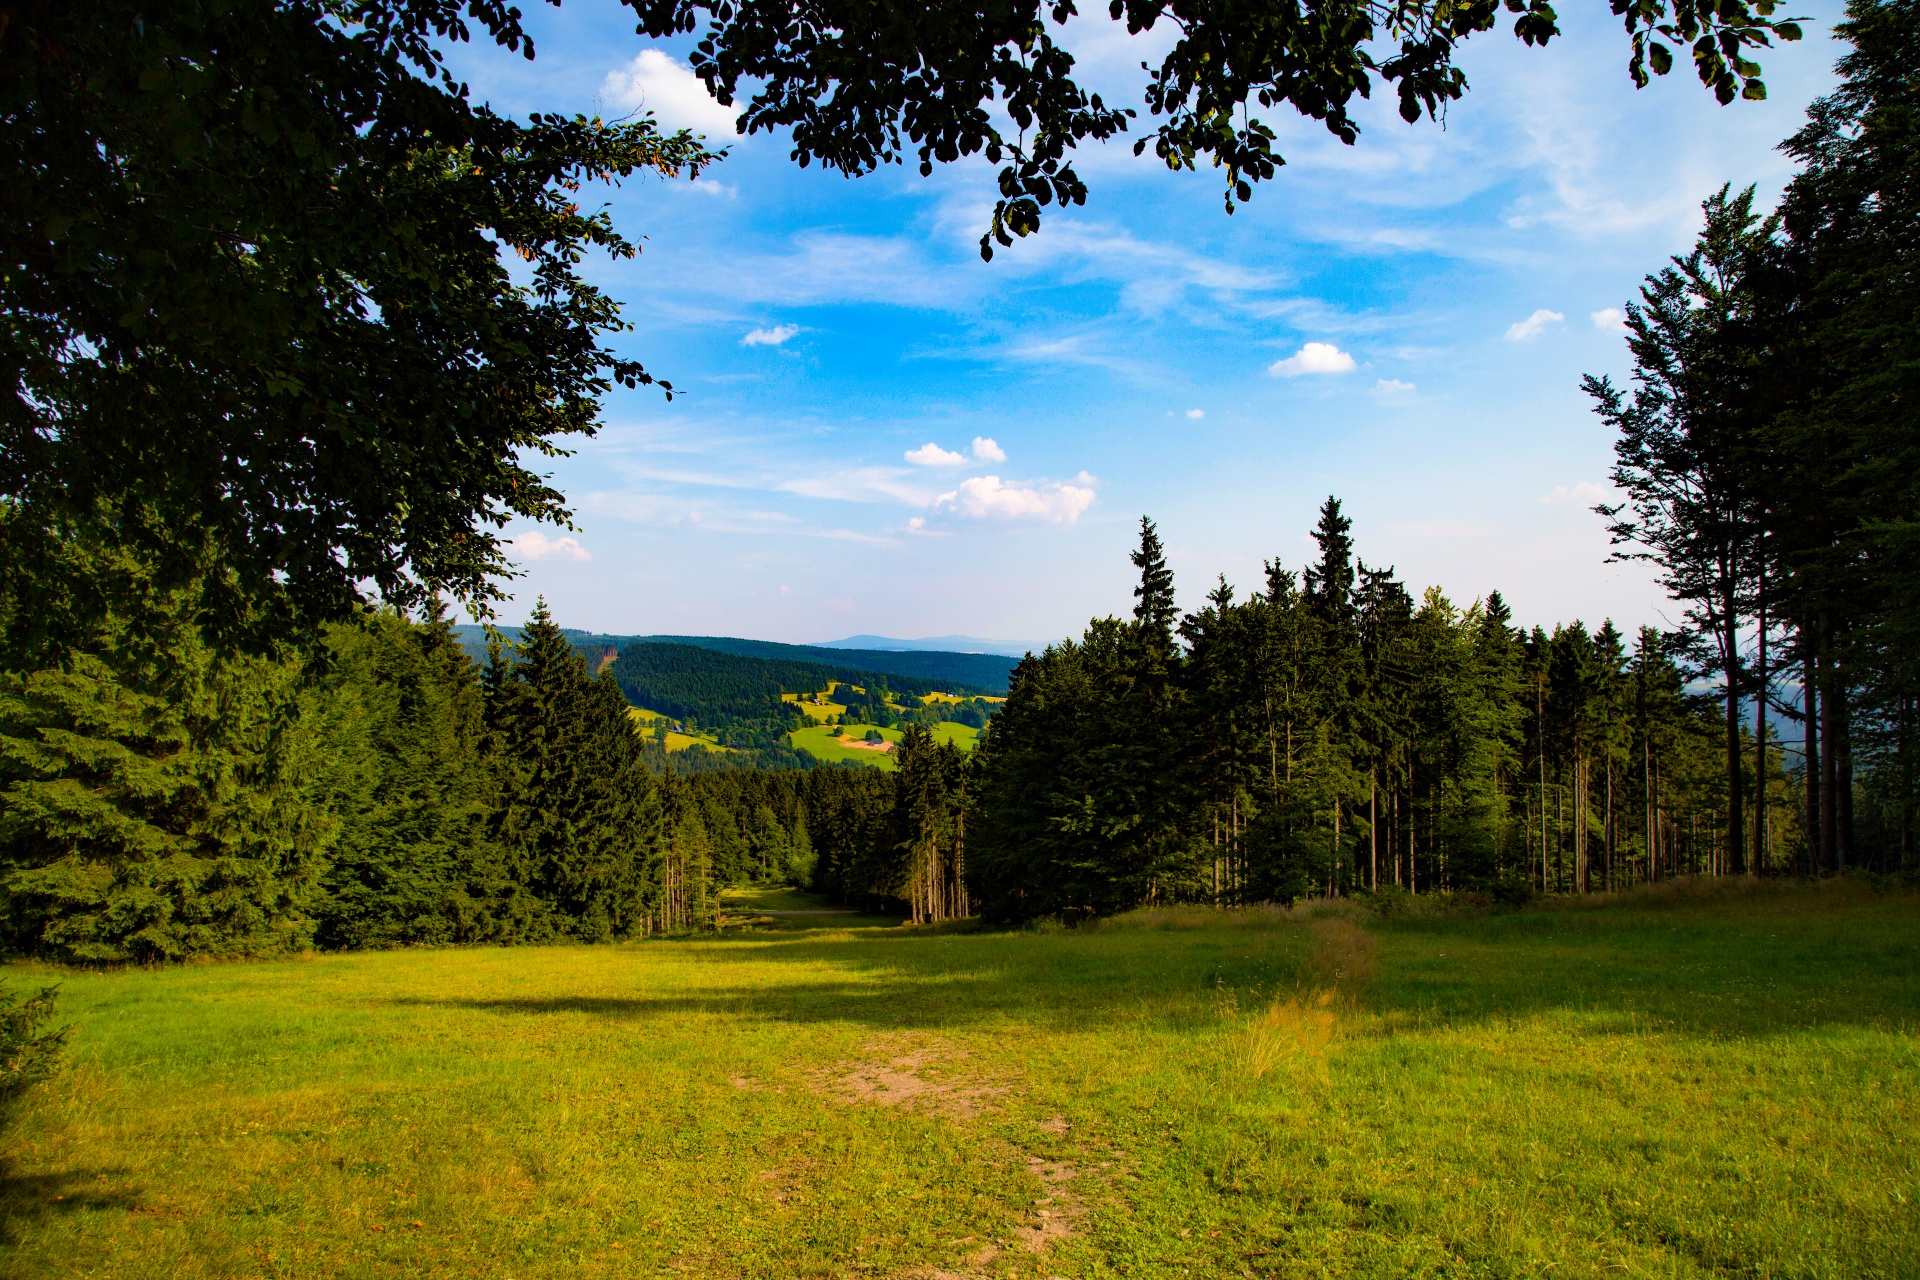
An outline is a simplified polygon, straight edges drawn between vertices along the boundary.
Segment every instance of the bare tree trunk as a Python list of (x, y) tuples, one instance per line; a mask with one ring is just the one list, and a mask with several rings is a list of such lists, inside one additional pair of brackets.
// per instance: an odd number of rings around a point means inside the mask
[(1834, 696), (1836, 731), (1833, 741), (1833, 753), (1837, 757), (1836, 798), (1836, 851), (1839, 868), (1843, 870), (1855, 863), (1850, 711), (1850, 692), (1846, 682), (1848, 673), (1837, 660), (1835, 664)]
[(1731, 564), (1722, 562), (1722, 607), (1720, 644), (1725, 678), (1725, 754), (1729, 801), (1727, 836), (1728, 871), (1744, 871), (1744, 761), (1739, 739), (1739, 715), (1741, 678), (1733, 572)]
[(1800, 642), (1802, 653), (1802, 679), (1804, 814), (1803, 822), (1807, 849), (1806, 872), (1811, 875), (1823, 870), (1826, 864), (1826, 853), (1823, 803), (1821, 734), (1819, 724), (1821, 698), (1818, 690), (1817, 671), (1818, 626), (1803, 622), (1800, 628)]
[(1370, 768), (1369, 785), (1369, 802), (1370, 888), (1377, 892), (1379, 887), (1378, 872), (1379, 851), (1378, 846), (1378, 816), (1376, 771)]
[(1820, 622), (1818, 665), (1819, 705), (1821, 737), (1826, 747), (1823, 760), (1820, 822), (1822, 851), (1827, 860), (1825, 868), (1837, 873), (1845, 869), (1845, 859), (1839, 836), (1838, 794), (1839, 790), (1838, 707), (1837, 691), (1834, 686), (1833, 657), (1831, 649), (1831, 625), (1829, 616), (1823, 611)]
[(1757, 640), (1755, 678), (1756, 787), (1754, 801), (1752, 854), (1748, 873), (1757, 878), (1763, 871), (1762, 863), (1767, 849), (1767, 707), (1769, 687), (1767, 640), (1768, 623), (1765, 598), (1766, 579), (1763, 567), (1760, 574), (1757, 610)]
[(1590, 806), (1589, 791), (1590, 762), (1583, 751), (1576, 751), (1575, 771), (1574, 860), (1575, 892), (1582, 895), (1588, 893), (1588, 818)]

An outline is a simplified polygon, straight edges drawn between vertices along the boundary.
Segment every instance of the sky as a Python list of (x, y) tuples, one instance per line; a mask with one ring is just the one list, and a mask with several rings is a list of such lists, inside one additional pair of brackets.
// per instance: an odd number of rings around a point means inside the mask
[[(519, 573), (500, 620), (518, 623), (542, 594), (562, 625), (610, 633), (723, 634), (810, 644), (862, 632), (899, 637), (957, 634), (1041, 644), (1130, 609), (1139, 517), (1156, 520), (1184, 608), (1198, 608), (1221, 574), (1243, 595), (1261, 586), (1269, 558), (1297, 570), (1315, 554), (1309, 531), (1329, 494), (1343, 501), (1361, 559), (1463, 605), (1499, 589), (1522, 625), (1611, 618), (1623, 629), (1678, 621), (1645, 565), (1614, 563), (1597, 503), (1610, 497), (1611, 438), (1579, 388), (1581, 374), (1629, 374), (1619, 312), (1648, 273), (1691, 244), (1703, 199), (1728, 181), (1774, 200), (1792, 170), (1776, 147), (1833, 82), (1832, 2), (1808, 5), (1807, 39), (1763, 54), (1769, 100), (1719, 107), (1684, 67), (1637, 92), (1626, 77), (1627, 39), (1601, 3), (1562, 6), (1565, 34), (1542, 51), (1495, 32), (1470, 40), (1461, 59), (1472, 88), (1441, 122), (1402, 123), (1389, 93), (1361, 106), (1362, 137), (1351, 148), (1287, 111), (1266, 113), (1288, 163), (1229, 218), (1219, 170), (1173, 173), (1123, 144), (1082, 148), (1075, 162), (1091, 191), (1083, 208), (1048, 210), (1040, 233), (982, 263), (976, 246), (994, 201), (993, 168), (981, 160), (853, 178), (793, 164), (784, 135), (741, 137), (685, 66), (687, 43), (645, 41), (615, 0), (570, 0), (558, 10), (529, 6), (535, 61), (468, 45), (450, 59), (476, 95), (506, 113), (653, 114), (662, 124), (701, 131), (728, 155), (693, 182), (646, 176), (600, 192), (619, 229), (644, 247), (635, 260), (583, 264), (633, 326), (612, 344), (676, 388), (617, 391), (604, 402), (600, 433), (541, 465), (574, 506), (574, 529), (510, 525)], [(1131, 38), (1103, 18), (1076, 19), (1064, 36), (1088, 84), (1113, 101), (1140, 105), (1141, 63), (1167, 47), (1160, 31)]]

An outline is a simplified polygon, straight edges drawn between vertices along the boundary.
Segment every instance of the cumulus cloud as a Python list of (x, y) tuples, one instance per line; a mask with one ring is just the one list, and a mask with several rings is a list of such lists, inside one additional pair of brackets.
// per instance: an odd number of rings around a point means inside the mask
[(1576, 502), (1586, 504), (1602, 502), (1611, 496), (1609, 488), (1599, 483), (1590, 481), (1581, 481), (1571, 486), (1557, 486), (1538, 500), (1544, 505), (1558, 505)]
[(660, 50), (643, 50), (627, 67), (608, 73), (602, 85), (602, 95), (628, 109), (650, 111), (661, 123), (672, 128), (684, 127), (709, 133), (734, 136), (736, 111), (714, 101), (703, 83), (691, 70)]
[(919, 466), (956, 466), (964, 464), (968, 459), (960, 453), (946, 450), (931, 441), (922, 446), (905, 452), (904, 456), (907, 461)]
[(1413, 392), (1416, 388), (1414, 383), (1393, 379), (1388, 379), (1383, 378), (1377, 380), (1373, 390), (1375, 394), (1383, 396), (1399, 395)]
[(972, 442), (971, 451), (974, 458), (981, 461), (997, 463), (1006, 461), (1007, 455), (994, 439), (985, 437), (975, 437)]
[(1591, 320), (1595, 328), (1602, 331), (1627, 332), (1625, 311), (1618, 308), (1606, 308), (1589, 313)]
[(780, 346), (795, 336), (800, 331), (797, 325), (783, 324), (768, 328), (756, 328), (745, 335), (741, 340), (742, 346)]
[(1196, 421), (1205, 418), (1205, 410), (1196, 407), (1185, 410), (1185, 415), (1188, 419)]
[(1293, 356), (1279, 360), (1268, 367), (1269, 374), (1285, 377), (1293, 377), (1305, 374), (1340, 374), (1352, 371), (1356, 366), (1352, 356), (1330, 343), (1308, 342)]
[(572, 535), (551, 539), (540, 530), (530, 530), (505, 540), (505, 544), (517, 558), (530, 561), (549, 559), (559, 560), (586, 561), (593, 557)]
[(1563, 322), (1565, 317), (1560, 313), (1543, 308), (1535, 311), (1525, 320), (1514, 323), (1507, 330), (1505, 335), (1508, 341), (1520, 342), (1529, 341), (1537, 337), (1551, 325)]
[(1055, 483), (1036, 485), (1019, 482), (1004, 482), (995, 475), (972, 477), (962, 482), (955, 491), (941, 495), (934, 504), (936, 508), (949, 507), (965, 517), (984, 519), (1036, 520), (1059, 524), (1073, 524), (1095, 501), (1096, 493), (1086, 484)]

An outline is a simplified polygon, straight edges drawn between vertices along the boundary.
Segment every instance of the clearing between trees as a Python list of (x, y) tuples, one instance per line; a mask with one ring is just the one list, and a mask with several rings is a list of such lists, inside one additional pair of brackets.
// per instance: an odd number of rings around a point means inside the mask
[(1852, 882), (1793, 885), (1672, 883), (1635, 894), (1499, 913), (1405, 902), (1383, 913), (1342, 901), (1285, 909), (1147, 911), (1075, 930), (977, 931), (968, 923), (916, 928), (864, 917), (757, 916), (830, 904), (788, 892), (739, 897), (722, 935), (605, 946), (364, 952), (275, 961), (95, 972), (12, 965), (3, 976), (33, 986), (57, 976), (73, 1030), (67, 1070), (32, 1097), (12, 1134), (0, 1197), (10, 1276), (873, 1276), (913, 1278), (1173, 1276), (1912, 1276), (1920, 1266), (1920, 940), (1913, 898)]

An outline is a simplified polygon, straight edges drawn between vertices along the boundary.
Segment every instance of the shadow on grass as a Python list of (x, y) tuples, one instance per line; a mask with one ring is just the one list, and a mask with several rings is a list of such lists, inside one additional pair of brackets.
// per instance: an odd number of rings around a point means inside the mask
[(0, 1244), (16, 1245), (24, 1228), (81, 1211), (133, 1210), (139, 1207), (139, 1197), (130, 1189), (101, 1190), (100, 1182), (116, 1183), (128, 1173), (126, 1169), (76, 1170), (45, 1174), (18, 1174), (12, 1161), (0, 1160)]
[[(1657, 902), (1620, 910), (1553, 911), (1376, 923), (1381, 965), (1365, 1001), (1393, 1027), (1463, 1027), (1565, 1013), (1579, 1015), (1569, 1029), (1596, 1037), (1655, 1030), (1703, 1038), (1752, 1038), (1826, 1028), (1920, 1026), (1920, 936), (1907, 899), (1882, 899), (1813, 910), (1675, 909)], [(1308, 950), (1305, 931), (1281, 920), (1252, 926), (993, 933), (850, 927), (845, 923), (671, 947), (696, 966), (766, 968), (764, 982), (714, 974), (715, 985), (666, 995), (582, 995), (466, 1001), (405, 1001), (532, 1015), (573, 1014), (625, 1021), (682, 1013), (729, 1014), (779, 1022), (855, 1022), (881, 1029), (933, 1029), (999, 1023), (1069, 1031), (1143, 1022), (1170, 1027), (1216, 1020), (1224, 1002), (1245, 1010), (1293, 987)], [(821, 969), (841, 977), (818, 981)]]

